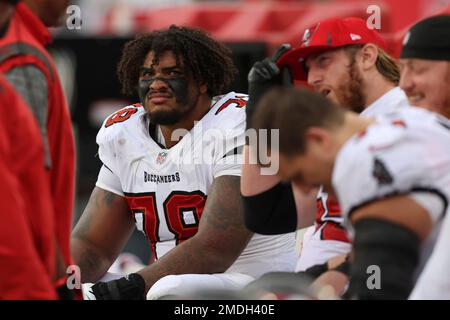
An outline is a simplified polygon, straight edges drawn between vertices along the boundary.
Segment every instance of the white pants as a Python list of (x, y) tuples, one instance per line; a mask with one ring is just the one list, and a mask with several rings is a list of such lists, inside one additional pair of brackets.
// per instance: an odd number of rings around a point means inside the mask
[(162, 297), (172, 295), (188, 297), (197, 292), (203, 290), (239, 290), (255, 279), (251, 276), (239, 273), (222, 273), (220, 274), (194, 274), (172, 275), (166, 276), (157, 281), (151, 288), (147, 294), (147, 300), (152, 300), (159, 299)]

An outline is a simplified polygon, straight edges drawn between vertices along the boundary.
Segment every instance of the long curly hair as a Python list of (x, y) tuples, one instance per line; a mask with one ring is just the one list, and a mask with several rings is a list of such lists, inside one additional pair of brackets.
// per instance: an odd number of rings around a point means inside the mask
[(138, 82), (141, 68), (148, 53), (153, 50), (155, 57), (154, 63), (158, 63), (158, 59), (161, 54), (166, 51), (172, 51), (175, 55), (178, 63), (182, 60), (185, 67), (187, 67), (197, 82), (206, 84), (208, 89), (208, 93), (210, 97), (221, 94), (231, 85), (238, 73), (231, 56), (231, 50), (224, 45), (211, 38), (207, 33), (199, 29), (172, 25), (168, 28), (138, 35), (135, 39), (130, 41), (125, 44), (120, 61), (119, 60), (117, 71), (118, 78), (122, 86), (122, 92), (127, 95), (133, 95), (137, 93)]

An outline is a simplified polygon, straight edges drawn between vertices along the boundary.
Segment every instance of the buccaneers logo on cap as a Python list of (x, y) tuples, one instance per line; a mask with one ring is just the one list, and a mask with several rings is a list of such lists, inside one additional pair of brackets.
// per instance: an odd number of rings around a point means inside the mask
[(307, 42), (309, 39), (311, 35), (310, 29), (308, 29), (310, 28), (306, 29), (303, 35), (302, 41), (302, 45), (303, 44), (307, 46), (308, 45)]
[(319, 25), (319, 23), (317, 23), (314, 27), (308, 28), (305, 30), (301, 41), (301, 46), (309, 46), (311, 39), (316, 30)]
[(403, 43), (401, 44), (406, 45), (410, 38), (410, 34), (411, 36), (410, 32), (407, 32), (407, 33), (404, 38), (403, 41)]

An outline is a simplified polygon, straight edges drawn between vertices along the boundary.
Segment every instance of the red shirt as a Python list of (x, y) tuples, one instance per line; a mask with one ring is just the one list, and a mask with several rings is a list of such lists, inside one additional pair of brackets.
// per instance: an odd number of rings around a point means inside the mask
[(0, 118), (0, 173), (1, 177), (0, 190), (0, 299), (56, 299), (57, 295), (52, 281), (55, 271), (54, 228), (53, 224), (54, 218), (53, 209), (49, 186), (46, 177), (47, 173), (43, 165), (44, 161), (44, 154), (42, 140), (37, 123), (29, 109), (8, 83), (0, 76), (0, 108), (2, 116)]
[[(18, 3), (16, 9), (4, 38), (0, 40), (0, 53), (7, 54), (15, 44), (19, 43), (23, 44), (15, 47), (25, 52), (13, 55), (0, 63), (0, 73), (4, 73), (11, 69), (31, 64), (43, 72), (47, 78), (48, 102), (47, 133), (51, 159), (51, 169), (47, 173), (51, 188), (56, 233), (60, 249), (66, 264), (71, 264), (70, 249), (70, 235), (74, 202), (75, 168), (75, 151), (72, 126), (66, 100), (63, 93), (59, 78), (53, 63), (52, 59), (43, 46), (51, 41), (50, 33), (40, 20), (22, 3)], [(25, 51), (25, 47), (32, 50)]]

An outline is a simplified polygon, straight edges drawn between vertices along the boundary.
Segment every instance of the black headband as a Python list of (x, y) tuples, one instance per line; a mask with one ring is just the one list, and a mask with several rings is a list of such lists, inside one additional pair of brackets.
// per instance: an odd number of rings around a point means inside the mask
[(20, 0), (0, 0), (0, 2), (5, 2), (15, 6)]

